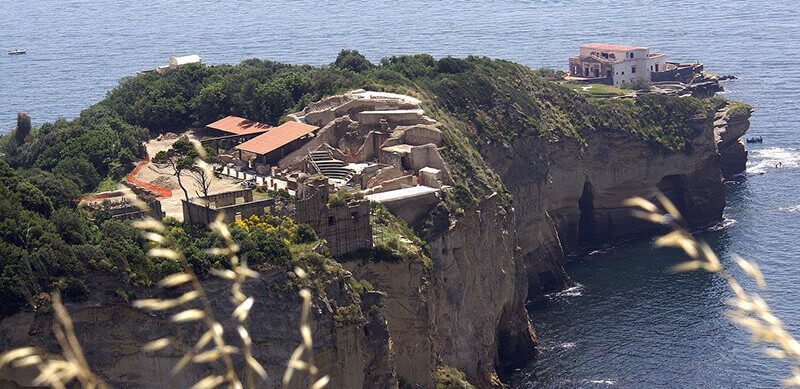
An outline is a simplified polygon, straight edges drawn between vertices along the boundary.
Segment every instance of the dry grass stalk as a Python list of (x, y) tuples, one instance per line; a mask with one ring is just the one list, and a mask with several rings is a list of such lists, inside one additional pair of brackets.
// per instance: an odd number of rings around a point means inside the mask
[[(136, 308), (158, 311), (181, 307), (198, 300), (200, 308), (187, 308), (171, 316), (170, 320), (175, 323), (183, 323), (199, 321), (205, 324), (207, 329), (195, 345), (176, 365), (172, 370), (172, 374), (177, 374), (189, 363), (209, 363), (221, 361), (225, 368), (224, 374), (209, 376), (196, 383), (195, 388), (210, 388), (225, 384), (231, 388), (242, 388), (243, 385), (236, 370), (231, 355), (240, 352), (237, 348), (227, 345), (223, 337), (224, 328), (216, 319), (210, 301), (197, 276), (182, 253), (161, 245), (167, 240), (160, 234), (167, 230), (160, 221), (148, 219), (141, 222), (136, 222), (136, 226), (144, 230), (147, 238), (161, 247), (155, 247), (149, 251), (149, 255), (178, 261), (184, 272), (169, 275), (159, 282), (159, 287), (166, 288), (189, 284), (192, 290), (175, 299), (152, 299), (138, 300), (133, 303)], [(171, 344), (169, 339), (164, 338), (152, 341), (145, 345), (144, 350), (150, 352), (156, 351)], [(248, 387), (255, 387), (255, 382), (248, 382)], [(205, 348), (213, 342), (213, 346), (209, 349)]]
[(44, 385), (54, 388), (61, 388), (72, 387), (76, 381), (84, 388), (105, 388), (109, 387), (93, 373), (89, 367), (75, 333), (72, 321), (61, 301), (60, 294), (56, 291), (51, 296), (56, 319), (53, 325), (54, 334), (62, 350), (62, 355), (47, 355), (37, 348), (31, 347), (25, 347), (11, 350), (0, 355), (0, 369), (9, 364), (15, 368), (34, 366), (38, 368), (40, 374), (33, 380), (32, 385)]
[[(746, 329), (751, 333), (753, 342), (765, 344), (764, 353), (770, 357), (786, 361), (792, 369), (792, 377), (780, 381), (784, 386), (800, 386), (800, 343), (784, 329), (782, 322), (774, 315), (766, 302), (755, 292), (747, 291), (721, 263), (718, 257), (706, 243), (698, 241), (688, 232), (686, 224), (679, 211), (669, 199), (661, 193), (657, 195), (659, 206), (639, 197), (627, 200), (625, 204), (635, 209), (634, 215), (643, 219), (670, 227), (672, 231), (656, 239), (655, 247), (673, 247), (682, 250), (691, 260), (673, 266), (672, 270), (679, 272), (701, 270), (718, 274), (725, 279), (734, 296), (725, 302), (730, 308), (726, 313), (732, 322)], [(764, 290), (766, 286), (763, 276), (757, 265), (737, 255), (733, 255), (734, 260), (746, 275), (755, 281), (758, 288)]]
[[(314, 363), (312, 334), (309, 320), (312, 298), (311, 290), (308, 288), (304, 288), (298, 292), (303, 300), (300, 325), (300, 330), (302, 341), (292, 354), (288, 362), (282, 381), (283, 387), (286, 388), (291, 382), (294, 376), (295, 371), (307, 371), (309, 376), (310, 389), (320, 389), (326, 386), (329, 381), (329, 376), (324, 376), (317, 380), (319, 370)], [(307, 273), (300, 267), (295, 267), (295, 273), (300, 279), (304, 279), (308, 277)], [(302, 359), (304, 352), (306, 356), (306, 361)]]

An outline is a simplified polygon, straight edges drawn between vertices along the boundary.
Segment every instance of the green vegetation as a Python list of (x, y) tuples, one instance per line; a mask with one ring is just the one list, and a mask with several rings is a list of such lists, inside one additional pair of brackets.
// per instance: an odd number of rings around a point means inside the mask
[[(41, 293), (59, 289), (69, 299), (80, 300), (88, 296), (90, 283), (85, 276), (89, 270), (121, 280), (129, 280), (132, 285), (148, 284), (168, 273), (159, 262), (145, 256), (144, 241), (128, 224), (111, 220), (88, 221), (85, 214), (76, 208), (74, 203), (62, 197), (64, 189), (68, 195), (78, 193), (74, 183), (62, 176), (33, 170), (33, 174), (20, 174), (0, 160), (0, 222), (0, 302), (0, 318), (27, 306), (37, 307), (47, 303), (39, 297)], [(32, 178), (28, 181), (24, 180), (25, 175)]]
[(569, 89), (582, 94), (588, 97), (601, 98), (613, 97), (626, 95), (631, 92), (614, 86), (603, 84), (589, 84), (567, 83), (562, 83), (561, 85)]
[(355, 278), (351, 278), (349, 282), (352, 289), (355, 294), (360, 295), (364, 293), (369, 292), (375, 290), (371, 283), (366, 280), (356, 280)]
[(475, 388), (466, 379), (466, 374), (456, 368), (448, 366), (441, 366), (434, 373), (434, 379), (437, 389), (470, 389)]
[(728, 100), (729, 105), (728, 108), (728, 114), (731, 119), (735, 119), (742, 118), (749, 115), (753, 109), (752, 106), (742, 102), (730, 100)]
[(363, 319), (363, 314), (360, 306), (356, 304), (349, 304), (351, 305), (336, 308), (336, 312), (334, 316), (334, 319), (338, 325), (355, 324), (360, 323)]
[(84, 192), (94, 192), (104, 176), (116, 181), (125, 175), (132, 169), (134, 160), (145, 157), (145, 150), (142, 142), (147, 139), (148, 133), (146, 129), (126, 123), (118, 115), (99, 104), (82, 112), (79, 118), (72, 121), (60, 119), (53, 123), (46, 123), (20, 140), (15, 140), (17, 136), (12, 136), (5, 148), (5, 161), (15, 168), (34, 168), (59, 174), (71, 180)]
[(334, 207), (343, 206), (351, 202), (361, 200), (364, 198), (364, 194), (360, 192), (354, 191), (340, 190), (330, 195), (329, 194), (328, 204), (330, 207)]
[(428, 267), (430, 263), (427, 243), (420, 239), (407, 224), (389, 212), (382, 204), (372, 202), (371, 207), (371, 218), (374, 240), (374, 248), (369, 254), (370, 258), (375, 261), (402, 262), (419, 262)]

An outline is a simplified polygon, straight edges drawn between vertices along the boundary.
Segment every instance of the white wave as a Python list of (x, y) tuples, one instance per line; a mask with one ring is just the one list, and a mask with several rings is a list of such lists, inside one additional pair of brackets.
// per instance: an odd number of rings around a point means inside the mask
[(576, 285), (565, 290), (553, 293), (552, 296), (557, 297), (576, 297), (581, 296), (585, 288), (582, 284), (576, 283)]
[(800, 166), (800, 150), (792, 148), (786, 148), (773, 147), (769, 148), (762, 148), (749, 150), (748, 162), (746, 172), (753, 174), (763, 174), (771, 170), (786, 168), (795, 168)]
[(706, 230), (711, 232), (716, 231), (722, 230), (732, 226), (738, 222), (734, 219), (725, 217), (722, 220), (715, 224), (710, 227)]
[(576, 343), (574, 342), (566, 342), (564, 343), (559, 345), (560, 348), (565, 349), (570, 349), (576, 347)]
[(782, 207), (778, 209), (781, 211), (783, 211), (791, 213), (795, 213), (800, 212), (800, 205), (794, 205), (796, 206), (786, 207)]
[(608, 379), (588, 379), (584, 382), (591, 384), (598, 384), (602, 385), (611, 386), (616, 385), (617, 381)]

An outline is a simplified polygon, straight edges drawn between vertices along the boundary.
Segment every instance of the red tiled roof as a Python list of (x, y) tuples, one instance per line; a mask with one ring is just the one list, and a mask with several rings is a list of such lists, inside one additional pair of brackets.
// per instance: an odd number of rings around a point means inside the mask
[(581, 48), (588, 48), (600, 50), (619, 51), (626, 51), (638, 49), (646, 49), (646, 47), (639, 47), (633, 46), (619, 45), (599, 43), (592, 43), (590, 44), (582, 45)]
[(236, 146), (235, 149), (254, 153), (259, 155), (263, 155), (280, 148), (295, 140), (300, 138), (318, 129), (318, 127), (294, 121), (290, 121), (272, 129), (265, 133)]
[(265, 132), (272, 128), (272, 126), (262, 123), (235, 116), (229, 116), (209, 124), (206, 127), (237, 135), (241, 135), (259, 133)]

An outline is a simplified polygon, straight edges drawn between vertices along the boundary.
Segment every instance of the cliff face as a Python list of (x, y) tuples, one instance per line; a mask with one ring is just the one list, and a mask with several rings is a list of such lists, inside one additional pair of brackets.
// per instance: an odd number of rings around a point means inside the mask
[(527, 281), (515, 242), (513, 214), (500, 207), (499, 195), (483, 201), (479, 207), (450, 222), (444, 213), (433, 212), (439, 230), (428, 239), (433, 264), (427, 273), (420, 263), (353, 262), (344, 264), (356, 277), (370, 280), (375, 287), (386, 292), (387, 320), (396, 355), (398, 376), (403, 382), (420, 387), (433, 387), (432, 372), (439, 365), (453, 366), (465, 372), (472, 382), (481, 387), (500, 387), (498, 371), (535, 356), (535, 336), (524, 305), (527, 293)]
[[(202, 335), (200, 326), (176, 325), (169, 322), (166, 315), (146, 313), (124, 304), (102, 305), (88, 303), (81, 306), (68, 307), (75, 323), (77, 333), (91, 367), (114, 387), (189, 387), (201, 379), (220, 370), (222, 366), (190, 364), (175, 377), (169, 371)], [(362, 294), (359, 299), (343, 284), (331, 282), (325, 285), (325, 297), (316, 299), (312, 308), (313, 321), (312, 328), (316, 362), (322, 374), (331, 375), (331, 387), (352, 388), (397, 388), (393, 356), (383, 314), (382, 294), (371, 292)], [(289, 357), (301, 340), (298, 327), (301, 302), (295, 291), (276, 287), (284, 284), (285, 274), (275, 273), (245, 284), (244, 292), (254, 297), (256, 301), (250, 315), (249, 324), (255, 358), (262, 363), (269, 377), (266, 387), (278, 387)], [(0, 350), (27, 345), (37, 345), (50, 352), (60, 352), (52, 336), (50, 314), (21, 313), (0, 322)], [(230, 284), (219, 281), (211, 281), (204, 283), (217, 317), (228, 330), (225, 335), (228, 344), (240, 345), (234, 326), (230, 322)], [(142, 344), (165, 335), (177, 339), (177, 344), (152, 354), (141, 352)], [(0, 371), (0, 384), (4, 378), (26, 386), (34, 376), (35, 370), (6, 370)], [(353, 321), (345, 322), (334, 320), (335, 308), (359, 304), (364, 315)], [(236, 363), (241, 367), (243, 360)]]
[(583, 143), (573, 139), (551, 140), (541, 137), (527, 137), (511, 143), (498, 143), (484, 149), (482, 153), (488, 164), (498, 173), (513, 196), (516, 215), (516, 231), (529, 282), (529, 299), (567, 285), (569, 281), (561, 266), (565, 255), (613, 241), (651, 234), (659, 228), (632, 217), (628, 208), (621, 206), (624, 200), (635, 195), (653, 199), (658, 189), (674, 201), (692, 226), (706, 225), (720, 218), (724, 207), (724, 192), (711, 118), (698, 118), (691, 123), (698, 135), (691, 140), (690, 152), (666, 153), (655, 151), (644, 142), (622, 134), (608, 131), (595, 131), (586, 136)]

